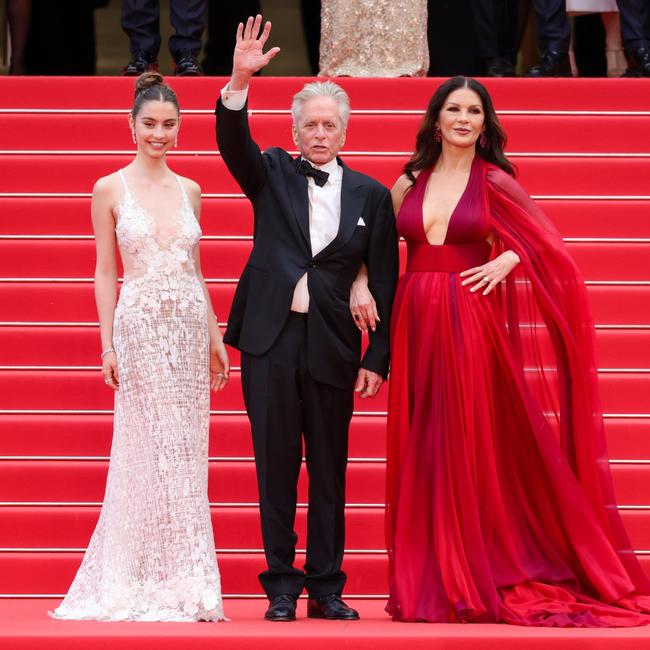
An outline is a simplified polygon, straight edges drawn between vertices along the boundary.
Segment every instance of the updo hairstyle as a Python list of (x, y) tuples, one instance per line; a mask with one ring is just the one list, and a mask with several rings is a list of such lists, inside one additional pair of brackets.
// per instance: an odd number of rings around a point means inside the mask
[(140, 111), (144, 103), (148, 101), (152, 101), (171, 102), (175, 106), (178, 113), (180, 112), (178, 101), (175, 93), (164, 81), (162, 75), (157, 72), (151, 71), (146, 71), (136, 79), (134, 101), (131, 114), (134, 119)]

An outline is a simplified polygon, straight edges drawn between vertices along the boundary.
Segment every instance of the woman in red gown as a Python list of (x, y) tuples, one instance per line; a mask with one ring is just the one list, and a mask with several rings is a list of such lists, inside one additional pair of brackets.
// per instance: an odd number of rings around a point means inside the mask
[(503, 152), (505, 138), (486, 89), (477, 81), (458, 76), (443, 83), (432, 98), (417, 138), (416, 151), (393, 189), (398, 229), (408, 245), (407, 271), (400, 279), (392, 316), (392, 364), (389, 393), (387, 468), (387, 541), (390, 563), (388, 612), (398, 621), (463, 622), (504, 622), (523, 625), (600, 627), (650, 624), (650, 584), (634, 554), (616, 507), (605, 446), (594, 349), (594, 332), (584, 283), (557, 230), (519, 185)]

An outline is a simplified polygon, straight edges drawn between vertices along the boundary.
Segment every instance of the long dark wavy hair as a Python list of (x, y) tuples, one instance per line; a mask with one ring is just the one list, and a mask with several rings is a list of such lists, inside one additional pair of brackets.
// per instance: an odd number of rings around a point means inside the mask
[(467, 88), (477, 93), (481, 100), (485, 117), (485, 136), (487, 140), (487, 147), (481, 147), (478, 140), (476, 144), (476, 153), (485, 160), (496, 165), (512, 176), (516, 176), (516, 168), (506, 157), (504, 153), (507, 138), (497, 116), (490, 96), (486, 88), (479, 82), (472, 78), (461, 76), (457, 76), (447, 80), (440, 85), (432, 97), (427, 108), (422, 124), (417, 135), (415, 151), (410, 159), (404, 167), (404, 173), (412, 183), (416, 183), (413, 172), (433, 166), (441, 154), (442, 148), (442, 142), (435, 142), (435, 126), (442, 108), (449, 95), (454, 91), (461, 88)]

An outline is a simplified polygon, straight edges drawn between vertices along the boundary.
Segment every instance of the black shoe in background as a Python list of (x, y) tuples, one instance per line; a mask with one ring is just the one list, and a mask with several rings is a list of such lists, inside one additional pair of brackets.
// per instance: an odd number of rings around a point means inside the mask
[(318, 618), (332, 620), (357, 620), (360, 618), (358, 612), (346, 605), (338, 594), (330, 594), (322, 597), (308, 599), (307, 614), (308, 618)]
[(526, 77), (572, 77), (570, 62), (568, 53), (560, 53), (549, 49), (543, 56), (539, 64), (530, 68), (530, 70), (526, 73)]
[(204, 76), (204, 71), (197, 59), (190, 51), (183, 51), (178, 53), (177, 57), (175, 57), (175, 76)]
[(158, 71), (158, 64), (154, 57), (144, 50), (142, 50), (135, 53), (123, 70), (123, 76), (138, 76), (147, 71)]
[(265, 620), (278, 622), (291, 621), (296, 621), (296, 598), (291, 595), (279, 595), (270, 599), (270, 604), (264, 616)]
[(511, 77), (515, 76), (515, 70), (513, 64), (508, 60), (502, 57), (494, 57), (496, 58), (486, 60), (486, 76), (491, 77)]
[(628, 62), (628, 68), (623, 76), (626, 77), (650, 77), (650, 45), (645, 45), (632, 51), (626, 51)]

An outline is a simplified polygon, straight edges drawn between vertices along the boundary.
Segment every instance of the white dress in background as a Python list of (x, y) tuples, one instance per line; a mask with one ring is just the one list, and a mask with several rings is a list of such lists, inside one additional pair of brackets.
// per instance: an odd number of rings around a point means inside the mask
[(593, 13), (603, 13), (618, 12), (616, 0), (566, 0), (566, 11), (570, 14)]
[(321, 0), (320, 76), (388, 77), (411, 76), (425, 76), (429, 66), (429, 58), (427, 38), (427, 0)]
[(115, 313), (113, 341), (118, 363), (120, 388), (115, 397), (114, 433), (105, 497), (98, 523), (79, 570), (65, 599), (52, 615), (61, 619), (148, 621), (222, 620), (224, 615), (207, 491), (208, 469), (209, 389), (209, 341), (206, 301), (194, 268), (193, 253), (202, 233), (179, 178), (182, 205), (168, 234), (158, 232), (159, 225), (139, 204), (120, 169), (125, 194), (117, 209), (116, 234), (126, 274)]

